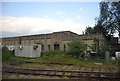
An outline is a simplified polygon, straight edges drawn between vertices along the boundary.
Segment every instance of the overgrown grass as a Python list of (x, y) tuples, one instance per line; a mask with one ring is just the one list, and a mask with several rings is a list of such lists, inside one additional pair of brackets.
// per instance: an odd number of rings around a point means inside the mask
[[(117, 63), (115, 61), (110, 63), (111, 64), (108, 64), (106, 65), (105, 61), (85, 61), (81, 59), (77, 59), (70, 56), (64, 55), (65, 54), (61, 55), (49, 56), (46, 56), (34, 59), (23, 58), (17, 57), (13, 57), (12, 60), (16, 60), (29, 61), (37, 62), (42, 63), (59, 63), (64, 65), (65, 64), (73, 64), (74, 66), (85, 67), (89, 67), (104, 68), (113, 68), (114, 69), (115, 68), (116, 70), (117, 66), (115, 64)], [(95, 63), (101, 63), (104, 65), (95, 65)], [(37, 63), (32, 63), (35, 64)]]
[[(8, 55), (9, 54), (11, 54), (11, 53), (5, 50), (2, 51), (6, 51), (3, 53), (6, 55), (7, 55), (9, 56), (5, 56), (4, 59), (5, 60), (9, 61), (10, 60), (14, 60), (29, 61), (43, 63), (59, 63), (64, 65), (65, 64), (73, 64), (74, 66), (85, 67), (89, 67), (104, 68), (114, 68), (112, 69), (116, 68), (115, 69), (117, 68), (117, 64), (116, 63), (118, 62), (115, 61), (111, 61), (110, 64), (106, 65), (105, 60), (99, 61), (92, 60), (90, 61), (84, 61), (84, 59), (82, 58), (76, 58), (72, 56), (68, 55), (67, 55), (62, 51), (50, 51), (42, 53), (46, 55), (42, 55), (42, 57), (37, 58), (33, 59), (20, 57), (15, 57), (11, 55)], [(95, 63), (101, 63), (104, 65), (95, 65)], [(32, 63), (35, 64), (37, 63)], [(8, 53), (6, 54), (5, 53)]]

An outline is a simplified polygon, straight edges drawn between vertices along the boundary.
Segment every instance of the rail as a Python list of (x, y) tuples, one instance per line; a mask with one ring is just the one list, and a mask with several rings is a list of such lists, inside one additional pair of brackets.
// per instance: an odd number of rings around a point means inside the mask
[(14, 67), (2, 67), (3, 69), (3, 74), (5, 72), (6, 73), (10, 73), (25, 74), (37, 75), (52, 76), (66, 77), (70, 77), (73, 78), (71, 77), (82, 78), (97, 78), (112, 79), (116, 79), (120, 80), (120, 73), (116, 72), (95, 72), (85, 71), (71, 70), (58, 70), (46, 69), (32, 68), (28, 68)]

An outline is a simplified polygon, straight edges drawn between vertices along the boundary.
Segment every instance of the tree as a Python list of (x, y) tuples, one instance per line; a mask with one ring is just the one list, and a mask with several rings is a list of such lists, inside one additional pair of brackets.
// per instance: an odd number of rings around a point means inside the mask
[(74, 56), (77, 58), (80, 57), (82, 57), (85, 50), (86, 46), (84, 43), (84, 42), (76, 40), (73, 41), (69, 44), (70, 48), (67, 52), (67, 54)]
[(95, 19), (96, 21), (96, 23), (94, 27), (93, 28), (88, 26), (85, 31), (85, 34), (93, 34), (98, 33), (103, 34), (106, 38), (110, 39), (113, 35), (114, 33), (118, 32), (119, 38), (120, 36), (120, 3), (118, 2), (100, 2), (99, 6), (100, 4), (100, 13), (99, 17)]
[(106, 36), (110, 35), (114, 35), (112, 34), (116, 33), (116, 30), (119, 34), (120, 37), (120, 3), (118, 2), (100, 2), (100, 15), (98, 19), (97, 20), (97, 24), (95, 26), (95, 30), (99, 32), (100, 33), (101, 33)]
[(86, 34), (94, 34), (95, 32), (93, 27), (88, 26), (87, 28), (86, 26), (85, 33)]
[(111, 20), (109, 20), (109, 22), (111, 26), (111, 28), (110, 26), (111, 32), (112, 30), (115, 31), (117, 30), (119, 34), (120, 37), (120, 3), (118, 2), (113, 2), (109, 5), (111, 6), (109, 10), (110, 14), (109, 17), (112, 16)]
[(95, 31), (104, 35), (107, 36), (108, 32), (106, 27), (107, 23), (108, 13), (109, 15), (108, 8), (108, 2), (100, 2), (100, 15), (97, 19), (96, 18), (97, 22), (95, 26)]

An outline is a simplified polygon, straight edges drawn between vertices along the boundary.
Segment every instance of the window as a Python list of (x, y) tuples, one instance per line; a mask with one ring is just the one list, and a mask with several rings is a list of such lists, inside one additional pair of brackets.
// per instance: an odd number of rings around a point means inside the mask
[(54, 50), (59, 50), (59, 44), (54, 44)]
[(48, 50), (50, 50), (50, 45), (48, 45)]

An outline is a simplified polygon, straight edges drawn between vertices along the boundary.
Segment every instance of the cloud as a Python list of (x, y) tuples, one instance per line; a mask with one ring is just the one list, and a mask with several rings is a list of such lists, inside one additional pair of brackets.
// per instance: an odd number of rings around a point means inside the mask
[(80, 11), (84, 10), (82, 9), (84, 8), (79, 8)]
[(74, 18), (76, 19), (81, 19), (81, 16), (79, 15)]
[[(22, 17), (10, 17), (6, 16), (8, 17), (0, 17), (0, 22), (2, 22), (2, 32), (7, 32), (12, 33), (13, 35), (13, 33), (17, 34), (18, 32), (18, 36), (20, 34), (24, 35), (22, 34), (37, 34), (53, 32), (58, 31), (71, 31), (76, 33), (81, 34), (83, 30), (84, 30), (86, 26), (79, 23), (75, 23), (73, 20), (67, 19), (62, 21), (58, 21), (54, 19), (50, 18), (38, 18)], [(6, 35), (8, 33), (4, 34)]]

